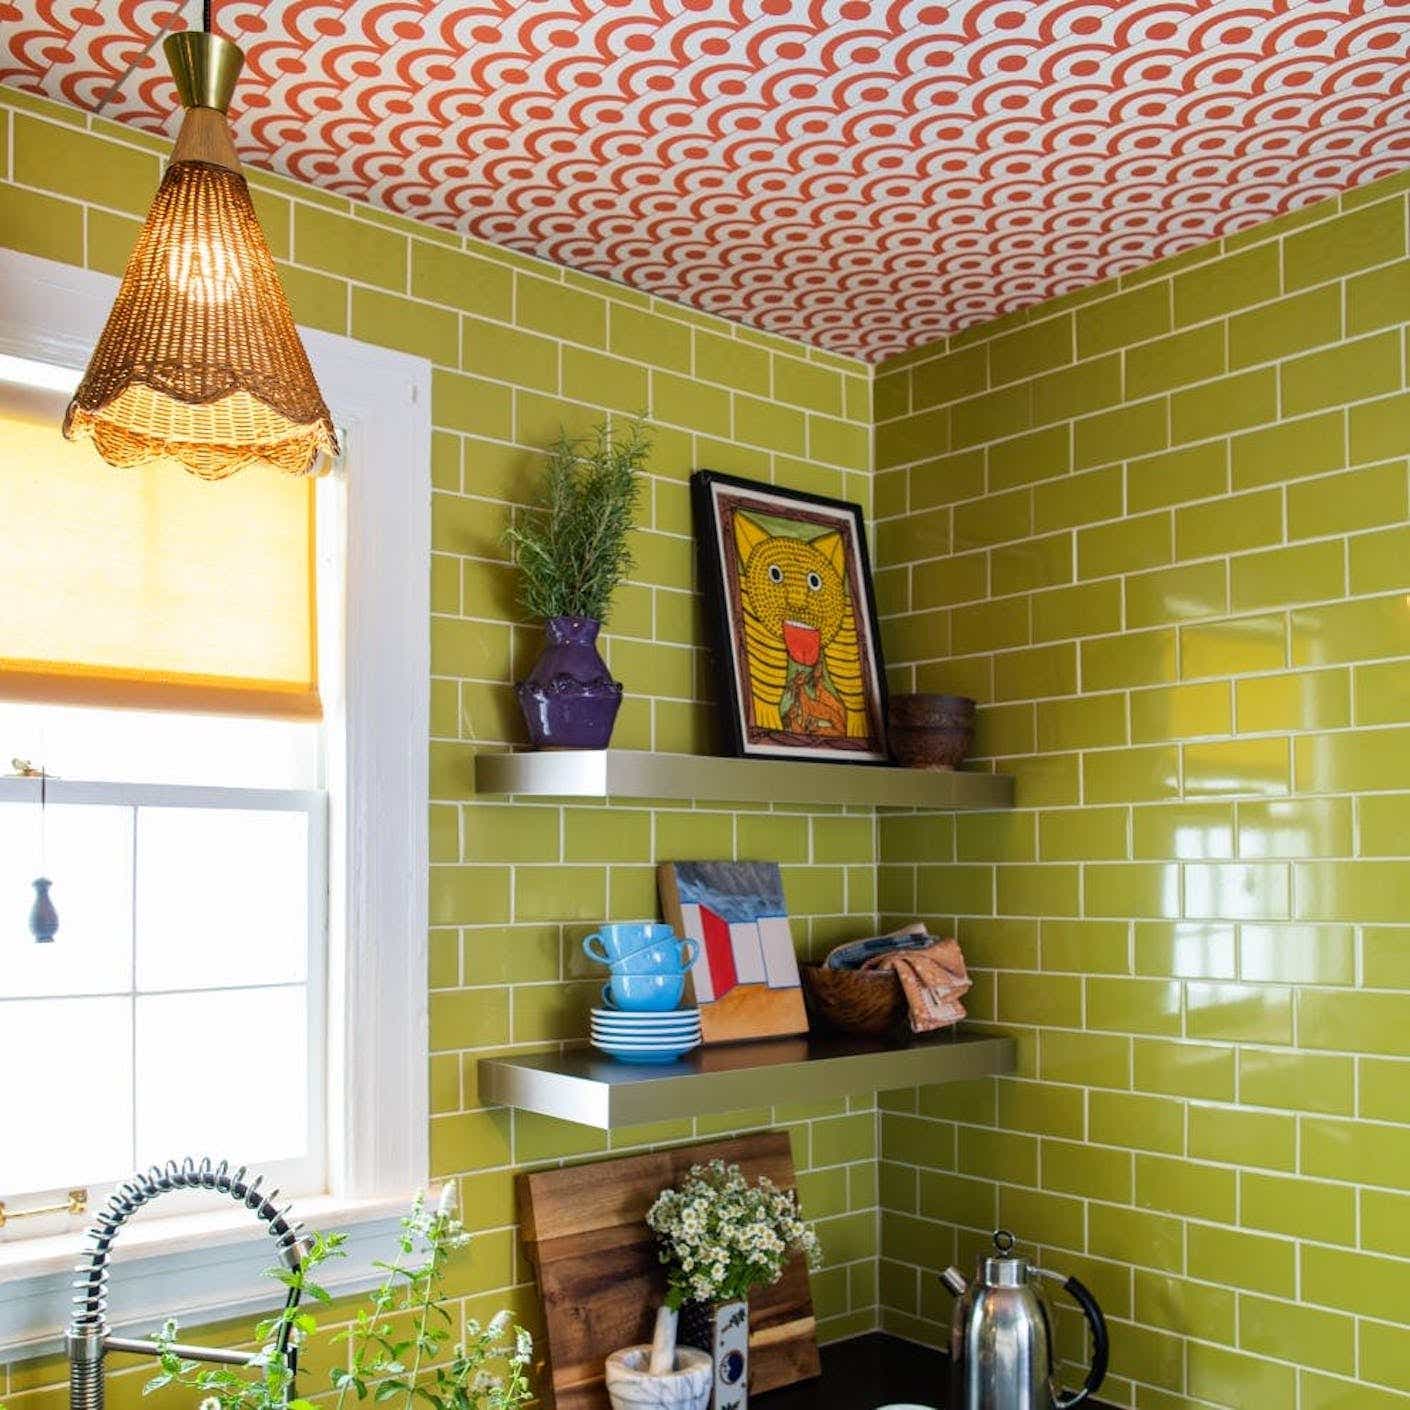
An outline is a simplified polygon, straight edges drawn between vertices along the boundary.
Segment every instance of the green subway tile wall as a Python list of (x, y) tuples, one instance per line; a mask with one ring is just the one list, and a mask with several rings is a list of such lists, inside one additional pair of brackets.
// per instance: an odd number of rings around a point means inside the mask
[[(924, 915), (961, 936), (975, 975), (971, 1015), (1019, 1041), (1016, 1077), (882, 1095), (880, 1291), (884, 1326), (928, 1342), (941, 1339), (951, 1303), (933, 1274), (953, 1258), (967, 1264), (998, 1221), (1094, 1286), (1113, 1320), (1112, 1404), (1143, 1407), (1410, 1407), (1410, 659), (1410, 425), (1406, 179), (1398, 178), (904, 356), (878, 368), (875, 500), (892, 688), (962, 691), (980, 699), (979, 763), (1018, 776), (1017, 811), (1000, 817), (882, 818), (878, 889), (885, 920)], [(1081, 1357), (1080, 1326), (1064, 1312), (1059, 1327), (1068, 1359)]]
[[(469, 796), (473, 750), (518, 741), (522, 729), (510, 687), (539, 650), (539, 629), (519, 616), (500, 536), (508, 513), (526, 498), (546, 444), (562, 424), (581, 429), (606, 413), (646, 412), (656, 433), (632, 579), (619, 593), (605, 652), (628, 690), (615, 741), (624, 747), (695, 751), (712, 747), (712, 707), (696, 592), (687, 475), (702, 465), (870, 504), (871, 368), (260, 173), (249, 176), (297, 318), (319, 328), (423, 355), (433, 361), (433, 474), (430, 972), (431, 1173), (459, 1179), (467, 1222), (479, 1232), (463, 1279), (467, 1308), (480, 1317), (505, 1304), (532, 1318), (530, 1272), (514, 1238), (514, 1168), (776, 1124), (792, 1132), (805, 1211), (816, 1220), (827, 1261), (812, 1287), (824, 1337), (876, 1326), (876, 1112), (874, 1099), (757, 1110), (612, 1134), (478, 1105), (475, 1062), (484, 1054), (580, 1036), (596, 982), (577, 946), (594, 921), (655, 915), (654, 860), (691, 856), (781, 858), (803, 951), (870, 930), (875, 920), (875, 822), (869, 812), (849, 817), (722, 805), (512, 806)], [(0, 244), (39, 256), (119, 273), (158, 179), (164, 143), (5, 88), (0, 90)], [(0, 1399), (37, 1410), (63, 1402), (54, 1363), (0, 1370)], [(146, 1377), (118, 1375), (119, 1402)]]

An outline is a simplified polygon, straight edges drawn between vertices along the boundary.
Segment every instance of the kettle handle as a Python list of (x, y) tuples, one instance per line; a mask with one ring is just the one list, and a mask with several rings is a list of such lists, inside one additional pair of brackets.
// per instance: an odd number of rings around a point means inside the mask
[(1079, 1390), (1068, 1396), (1058, 1396), (1054, 1402), (1054, 1410), (1071, 1410), (1096, 1392), (1105, 1378), (1109, 1357), (1109, 1339), (1104, 1315), (1092, 1294), (1076, 1277), (1068, 1276), (1036, 1266), (1032, 1271), (1043, 1277), (1059, 1283), (1065, 1292), (1077, 1302), (1090, 1327), (1093, 1341), (1093, 1352), (1085, 1383)]

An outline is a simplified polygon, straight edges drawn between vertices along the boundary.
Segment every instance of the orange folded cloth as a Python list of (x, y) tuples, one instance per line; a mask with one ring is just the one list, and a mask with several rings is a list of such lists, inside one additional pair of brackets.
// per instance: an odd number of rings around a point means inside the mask
[(921, 949), (901, 950), (876, 956), (864, 962), (863, 970), (882, 969), (893, 970), (900, 981), (908, 1003), (910, 1026), (913, 1032), (928, 1032), (955, 1024), (967, 1015), (960, 998), (972, 987), (958, 941), (947, 937)]

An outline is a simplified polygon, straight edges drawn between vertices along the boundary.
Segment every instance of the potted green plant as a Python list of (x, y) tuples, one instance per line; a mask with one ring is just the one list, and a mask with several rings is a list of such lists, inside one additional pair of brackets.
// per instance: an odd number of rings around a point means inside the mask
[[(346, 1362), (330, 1371), (331, 1398), (319, 1397), (328, 1410), (351, 1410), (352, 1401), (397, 1402), (393, 1410), (432, 1410), (519, 1410), (533, 1399), (527, 1373), (533, 1347), (527, 1331), (511, 1327), (508, 1313), (500, 1313), (486, 1326), (460, 1316), (459, 1298), (444, 1287), (447, 1263), (469, 1240), (446, 1195), (435, 1209), (418, 1196), (402, 1224), (396, 1258), (375, 1265), (386, 1273), (383, 1283), (335, 1339), (351, 1347)], [(158, 1372), (146, 1383), (144, 1394), (169, 1386), (189, 1389), (199, 1397), (199, 1410), (317, 1410), (312, 1400), (295, 1394), (294, 1357), (281, 1346), (296, 1346), (318, 1330), (315, 1316), (304, 1306), (288, 1305), (256, 1328), (262, 1355), (252, 1367), (202, 1366), (179, 1355), (176, 1322), (169, 1320), (156, 1340), (161, 1348)], [(319, 1303), (328, 1304), (331, 1295), (316, 1281), (319, 1266), (344, 1254), (343, 1234), (313, 1235), (297, 1273), (276, 1266), (267, 1275)]]
[(710, 1353), (713, 1364), (712, 1406), (746, 1407), (748, 1381), (748, 1298), (751, 1290), (778, 1282), (790, 1257), (800, 1252), (814, 1268), (822, 1256), (816, 1235), (803, 1221), (794, 1191), (780, 1189), (764, 1176), (751, 1185), (739, 1166), (716, 1160), (692, 1167), (681, 1183), (660, 1193), (647, 1214), (647, 1224), (658, 1234), (660, 1259), (667, 1269), (667, 1307), (680, 1310), (680, 1341)]
[(622, 698), (622, 684), (613, 679), (596, 646), (597, 635), (608, 617), (613, 593), (632, 567), (629, 539), (641, 490), (640, 476), (651, 445), (642, 423), (633, 421), (616, 437), (603, 422), (584, 438), (570, 439), (565, 432), (551, 448), (535, 505), (515, 517), (505, 533), (520, 575), (520, 601), (527, 613), (544, 621), (547, 645), (526, 679), (515, 686), (532, 745), (538, 748), (606, 748)]

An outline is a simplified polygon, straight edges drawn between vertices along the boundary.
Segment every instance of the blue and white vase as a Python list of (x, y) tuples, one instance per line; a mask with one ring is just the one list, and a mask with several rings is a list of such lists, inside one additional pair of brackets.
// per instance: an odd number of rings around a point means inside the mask
[(748, 1403), (749, 1366), (748, 1360), (749, 1310), (747, 1299), (715, 1303), (687, 1302), (681, 1309), (679, 1325), (679, 1342), (707, 1352), (712, 1360), (712, 1389), (709, 1404), (710, 1410), (745, 1410)]

